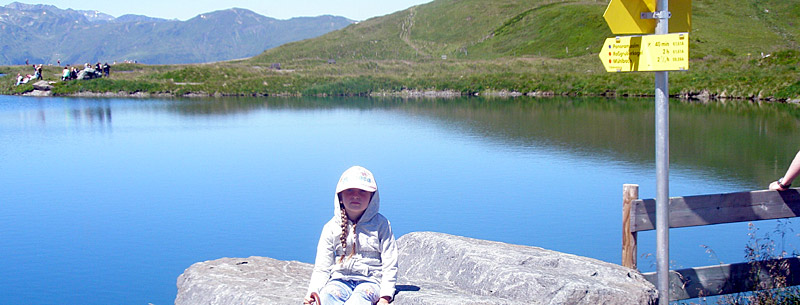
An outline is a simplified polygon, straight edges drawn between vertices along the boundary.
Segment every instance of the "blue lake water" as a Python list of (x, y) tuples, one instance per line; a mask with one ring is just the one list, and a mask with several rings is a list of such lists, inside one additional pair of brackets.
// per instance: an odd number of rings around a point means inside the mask
[[(321, 226), (332, 216), (332, 195), (340, 172), (354, 164), (372, 169), (381, 190), (382, 213), (390, 219), (397, 238), (411, 231), (433, 231), (539, 247), (620, 263), (622, 184), (640, 183), (640, 198), (655, 198), (653, 103), (651, 99), (616, 100), (557, 98), (482, 99), (257, 98), (177, 100), (0, 97), (0, 304), (173, 304), (178, 275), (195, 262), (226, 257), (264, 256), (312, 263)], [(708, 105), (673, 102), (671, 106), (671, 148), (670, 195), (675, 196), (761, 189), (783, 173), (799, 147), (797, 111), (785, 105), (724, 104)], [(744, 261), (747, 223), (671, 231), (671, 261), (675, 268)], [(639, 234), (639, 254), (655, 253), (655, 236), (651, 231)], [(641, 271), (653, 271), (655, 257), (642, 257), (639, 263)], [(773, 230), (775, 223), (758, 222), (761, 231)], [(701, 244), (713, 249), (713, 257)]]

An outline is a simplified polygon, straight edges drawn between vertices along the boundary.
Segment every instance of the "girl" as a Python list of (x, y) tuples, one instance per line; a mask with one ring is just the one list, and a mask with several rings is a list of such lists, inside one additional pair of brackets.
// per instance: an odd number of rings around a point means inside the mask
[(304, 304), (312, 304), (312, 293), (319, 293), (323, 305), (388, 304), (394, 297), (397, 273), (397, 249), (389, 221), (382, 215), (378, 213), (380, 200), (376, 182), (372, 173), (363, 167), (353, 166), (344, 172), (338, 182), (334, 199), (334, 217), (324, 225), (318, 244), (315, 265)]

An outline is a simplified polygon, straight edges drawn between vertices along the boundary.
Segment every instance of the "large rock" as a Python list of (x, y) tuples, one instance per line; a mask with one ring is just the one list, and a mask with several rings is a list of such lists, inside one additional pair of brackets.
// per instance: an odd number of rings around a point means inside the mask
[(52, 90), (53, 86), (53, 82), (51, 82), (42, 80), (33, 84), (34, 89), (36, 90), (47, 91)]
[[(399, 256), (398, 292), (393, 303), (398, 305), (457, 304), (474, 305), (483, 304), (654, 304), (658, 292), (638, 271), (594, 259), (561, 253), (536, 247), (514, 245), (430, 232), (413, 232), (398, 238)], [(305, 263), (281, 261), (262, 257), (226, 258), (194, 264), (179, 277), (176, 305), (203, 304), (299, 304), (304, 294), (313, 266)]]
[(178, 291), (175, 304), (195, 305), (200, 304), (276, 304), (301, 304), (306, 291), (313, 265), (294, 261), (282, 261), (264, 257), (251, 257), (247, 258), (225, 258), (197, 263), (188, 268), (177, 280)]
[(405, 235), (397, 241), (401, 250), (399, 279), (402, 291), (396, 296), (397, 304), (566, 304), (646, 304), (655, 303), (658, 290), (637, 271), (594, 259), (567, 254), (535, 247), (515, 245), (430, 232), (417, 232)]
[(101, 78), (102, 76), (102, 72), (93, 68), (84, 68), (84, 69), (78, 72), (77, 75), (77, 79), (82, 80), (86, 80), (90, 79)]

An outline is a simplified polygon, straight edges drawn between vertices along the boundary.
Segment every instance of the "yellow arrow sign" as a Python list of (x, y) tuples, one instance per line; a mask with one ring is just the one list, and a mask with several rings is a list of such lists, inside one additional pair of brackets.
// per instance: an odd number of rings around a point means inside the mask
[(675, 34), (632, 36), (627, 36), (611, 38), (607, 38), (599, 56), (608, 72), (660, 71), (670, 71), (689, 70), (688, 47), (689, 42), (688, 33), (673, 33)]
[[(656, 0), (611, 0), (603, 16), (613, 34), (651, 34), (655, 33), (656, 19), (641, 19), (641, 13), (648, 13), (655, 12), (656, 8)], [(670, 0), (668, 8), (671, 14), (668, 23), (669, 33), (685, 32), (689, 32), (691, 28), (691, 0)]]

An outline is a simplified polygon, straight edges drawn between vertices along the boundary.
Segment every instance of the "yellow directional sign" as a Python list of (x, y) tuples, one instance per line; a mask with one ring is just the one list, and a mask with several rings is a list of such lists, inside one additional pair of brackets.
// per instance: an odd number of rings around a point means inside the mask
[(625, 36), (606, 39), (599, 56), (608, 72), (660, 71), (671, 71), (688, 70), (689, 59), (688, 48), (689, 41), (688, 33), (675, 33), (673, 34), (634, 36)]
[[(641, 14), (655, 12), (656, 8), (656, 0), (611, 0), (603, 16), (611, 30), (615, 34), (651, 34), (655, 33), (656, 19), (643, 19)], [(671, 33), (684, 32), (689, 32), (691, 28), (691, 0), (670, 0), (668, 9), (671, 14), (668, 23), (668, 31)]]
[(671, 13), (671, 17), (668, 22), (668, 32), (670, 33), (691, 32), (691, 0), (669, 0), (669, 10)]

